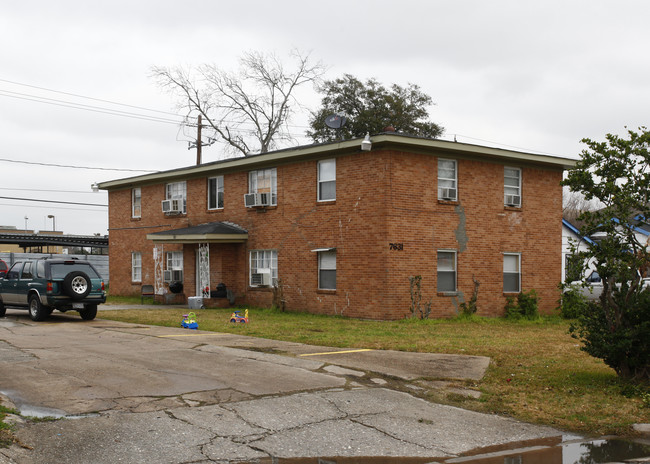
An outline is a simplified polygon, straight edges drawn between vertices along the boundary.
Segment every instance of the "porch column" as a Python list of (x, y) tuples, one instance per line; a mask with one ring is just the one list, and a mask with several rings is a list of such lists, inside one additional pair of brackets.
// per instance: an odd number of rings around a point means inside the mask
[(209, 247), (209, 243), (200, 243), (198, 252), (199, 258), (199, 262), (197, 263), (199, 271), (199, 281), (202, 294), (203, 298), (210, 298), (210, 268)]

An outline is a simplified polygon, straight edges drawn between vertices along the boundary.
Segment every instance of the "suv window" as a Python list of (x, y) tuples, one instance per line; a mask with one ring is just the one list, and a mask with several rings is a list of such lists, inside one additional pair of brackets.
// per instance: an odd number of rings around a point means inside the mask
[(36, 274), (38, 278), (46, 278), (45, 269), (45, 265), (44, 261), (40, 260), (38, 260), (36, 266)]
[(24, 280), (33, 278), (32, 271), (32, 262), (26, 262), (23, 269), (21, 277)]
[(86, 263), (52, 263), (50, 267), (51, 279), (61, 279), (65, 278), (68, 273), (75, 271), (79, 271), (83, 272), (87, 274), (89, 278), (94, 279), (102, 279), (97, 273), (91, 266)]
[(10, 269), (7, 273), (6, 278), (8, 280), (18, 280), (23, 263), (21, 262), (16, 262)]

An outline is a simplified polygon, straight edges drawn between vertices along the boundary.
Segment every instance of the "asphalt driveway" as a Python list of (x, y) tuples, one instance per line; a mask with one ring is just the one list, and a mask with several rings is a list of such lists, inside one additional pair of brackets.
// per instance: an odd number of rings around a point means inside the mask
[(0, 462), (36, 463), (47, 462), (85, 463), (144, 462), (150, 463), (219, 462), (302, 457), (367, 456), (422, 457), (424, 462), (456, 457), (478, 448), (539, 439), (549, 446), (558, 442), (560, 431), (428, 402), (421, 398), (427, 389), (448, 385), (451, 379), (481, 379), (490, 361), (482, 357), (351, 350), (318, 347), (226, 334), (129, 324), (100, 320), (88, 321), (55, 313), (47, 322), (33, 323), (24, 312), (8, 310), (6, 318), (0, 318), (0, 391), (25, 415), (58, 417), (62, 420), (21, 423), (16, 434), (22, 445), (0, 451)]

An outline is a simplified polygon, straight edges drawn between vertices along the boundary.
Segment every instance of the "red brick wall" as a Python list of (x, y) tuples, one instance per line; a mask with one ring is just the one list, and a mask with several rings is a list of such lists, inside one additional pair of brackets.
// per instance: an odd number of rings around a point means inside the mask
[[(221, 281), (233, 290), (239, 302), (255, 305), (271, 305), (271, 290), (248, 287), (249, 250), (274, 248), (278, 253), (278, 271), (288, 309), (375, 319), (397, 319), (409, 315), (410, 297), (408, 275), (422, 275), (423, 302), (432, 299), (432, 316), (443, 317), (456, 314), (459, 303), (472, 295), (472, 274), (481, 282), (478, 301), (479, 315), (501, 315), (505, 302), (502, 279), (503, 252), (520, 252), (522, 256), (522, 289), (536, 289), (540, 297), (540, 310), (550, 312), (555, 306), (561, 270), (561, 172), (513, 164), (522, 168), (522, 209), (508, 209), (503, 206), (503, 164), (463, 159), (458, 160), (458, 203), (442, 203), (437, 201), (437, 157), (429, 155), (377, 150), (338, 157), (336, 161), (337, 179), (336, 202), (317, 203), (317, 159), (277, 166), (278, 206), (262, 211), (243, 207), (243, 196), (248, 190), (248, 172), (231, 172), (224, 175), (225, 198), (223, 210), (207, 211), (207, 177), (187, 179), (187, 216), (164, 216), (160, 202), (166, 197), (164, 184), (142, 186), (142, 219), (130, 219), (131, 190), (111, 191), (109, 195), (111, 294), (139, 294), (141, 284), (153, 284), (153, 243), (145, 238), (145, 234), (216, 221), (230, 221), (248, 230), (249, 242), (242, 244), (214, 244), (210, 246), (212, 288)], [(436, 252), (439, 248), (458, 250), (458, 296), (444, 296), (436, 294)], [(337, 291), (318, 291), (317, 254), (309, 250), (325, 247), (337, 247)], [(187, 296), (195, 295), (195, 245), (184, 245), (185, 291)], [(143, 258), (143, 283), (131, 283), (131, 251), (141, 251)], [(403, 243), (403, 250), (389, 250), (389, 243)], [(164, 244), (165, 251), (183, 249), (181, 245)]]
[[(432, 317), (456, 316), (461, 302), (470, 300), (474, 287), (473, 276), (480, 282), (478, 300), (478, 315), (503, 315), (506, 296), (503, 292), (503, 252), (521, 253), (522, 291), (535, 289), (539, 297), (540, 312), (551, 313), (557, 305), (559, 296), (557, 285), (561, 279), (561, 172), (522, 166), (522, 208), (506, 208), (503, 203), (503, 164), (460, 159), (458, 163), (458, 202), (437, 201), (437, 159), (422, 155), (395, 153), (392, 162), (399, 165), (401, 169), (392, 169), (392, 192), (389, 225), (390, 242), (403, 243), (403, 251), (390, 251), (387, 243), (389, 265), (385, 271), (390, 276), (390, 287), (394, 291), (390, 306), (410, 308), (409, 276), (422, 275), (422, 303), (432, 301)], [(437, 249), (457, 251), (457, 296), (447, 296), (437, 293)]]

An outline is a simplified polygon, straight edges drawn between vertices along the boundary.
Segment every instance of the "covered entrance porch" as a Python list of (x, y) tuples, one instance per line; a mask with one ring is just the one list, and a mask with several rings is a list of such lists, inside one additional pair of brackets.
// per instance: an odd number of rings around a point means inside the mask
[[(185, 303), (190, 296), (202, 297), (206, 307), (223, 306), (235, 303), (236, 295), (242, 293), (246, 283), (246, 253), (245, 244), (248, 239), (248, 231), (233, 223), (222, 221), (147, 234), (147, 238), (153, 242), (155, 267), (155, 294), (165, 294), (169, 285), (170, 277), (177, 277), (182, 283)], [(182, 269), (180, 274), (177, 269), (168, 269), (171, 261), (167, 258), (170, 249), (178, 250), (182, 248)]]

